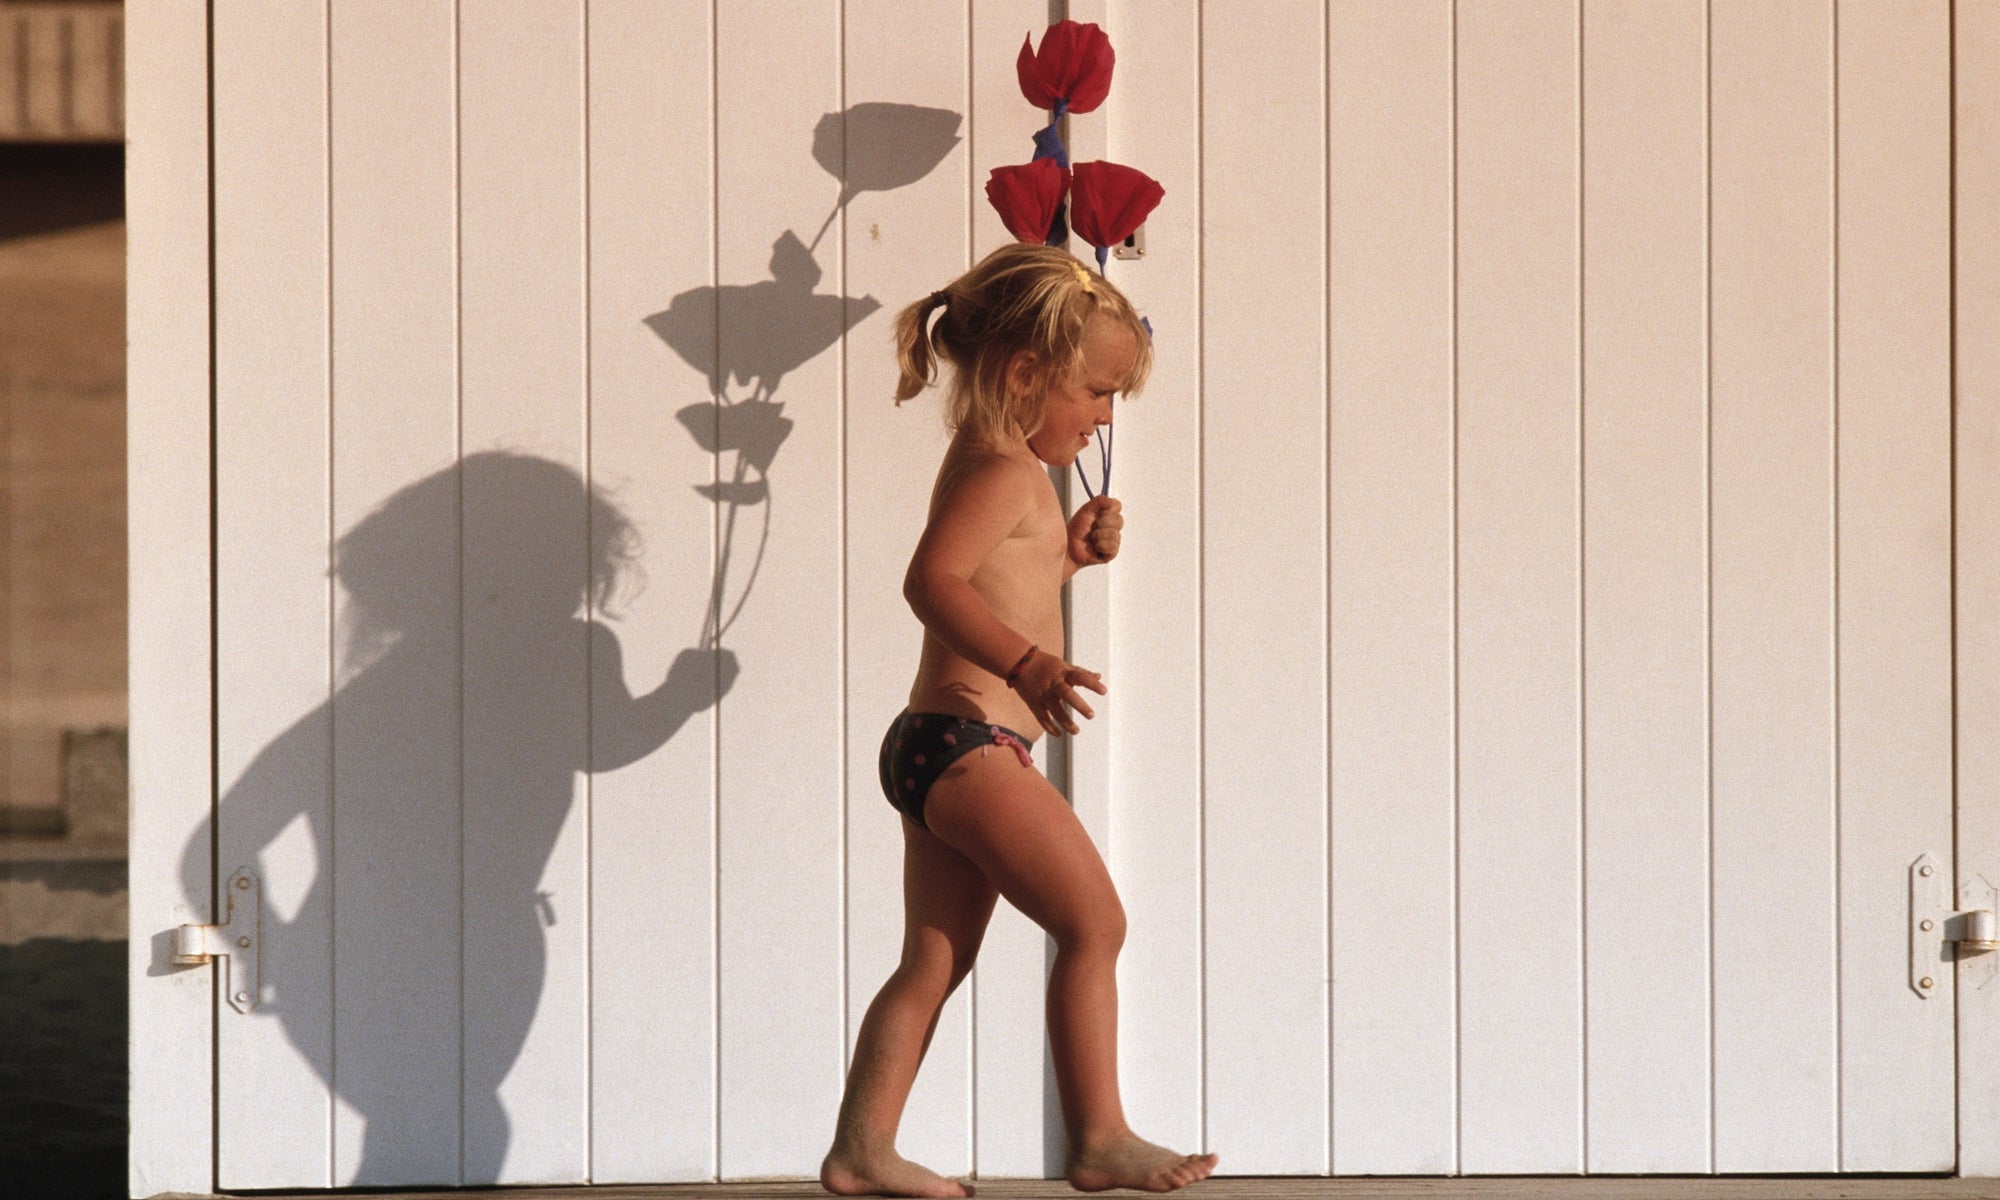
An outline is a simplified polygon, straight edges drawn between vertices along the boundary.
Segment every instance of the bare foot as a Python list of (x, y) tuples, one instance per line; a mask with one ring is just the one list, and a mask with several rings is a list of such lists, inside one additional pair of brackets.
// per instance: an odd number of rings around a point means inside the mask
[(1209, 1176), (1219, 1161), (1215, 1154), (1184, 1155), (1148, 1142), (1128, 1132), (1122, 1137), (1087, 1148), (1073, 1156), (1066, 1176), (1071, 1186), (1081, 1191), (1099, 1191), (1117, 1187), (1157, 1192), (1174, 1191)]
[(831, 1193), (848, 1196), (867, 1195), (938, 1198), (969, 1197), (975, 1193), (973, 1188), (904, 1159), (892, 1150), (876, 1154), (851, 1153), (836, 1146), (823, 1161), (820, 1178), (823, 1187)]

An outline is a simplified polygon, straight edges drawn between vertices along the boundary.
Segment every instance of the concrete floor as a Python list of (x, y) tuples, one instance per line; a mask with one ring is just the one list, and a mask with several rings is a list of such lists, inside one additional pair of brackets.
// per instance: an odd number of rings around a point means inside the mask
[[(1303, 1178), (1224, 1178), (1208, 1180), (1187, 1190), (1190, 1200), (1397, 1200), (1420, 1197), (1432, 1200), (1838, 1200), (2000, 1200), (2000, 1180), (1923, 1177), (1517, 1177), (1466, 1179), (1381, 1177), (1333, 1179)], [(442, 1197), (494, 1197), (498, 1200), (801, 1200), (827, 1196), (815, 1183), (777, 1183), (523, 1188), (367, 1193), (369, 1200), (438, 1200)], [(1081, 1195), (1059, 1181), (977, 1180), (977, 1195), (998, 1200), (1065, 1200)], [(264, 1200), (303, 1200), (331, 1193), (266, 1193), (257, 1193)]]

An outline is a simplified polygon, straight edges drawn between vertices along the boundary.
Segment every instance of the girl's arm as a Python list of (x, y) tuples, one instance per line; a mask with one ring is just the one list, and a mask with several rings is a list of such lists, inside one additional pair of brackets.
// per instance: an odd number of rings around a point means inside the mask
[(1029, 468), (996, 458), (971, 467), (942, 498), (918, 546), (905, 579), (904, 595), (922, 622), (952, 651), (1003, 679), (1015, 674), (1010, 684), (1050, 735), (1079, 732), (1070, 710), (1092, 717), (1092, 711), (1076, 689), (1082, 687), (1104, 694), (1107, 688), (1095, 673), (1066, 662), (1059, 653), (1034, 649), (1026, 637), (1003, 623), (970, 582), (973, 575), (1032, 512), (1042, 478)]

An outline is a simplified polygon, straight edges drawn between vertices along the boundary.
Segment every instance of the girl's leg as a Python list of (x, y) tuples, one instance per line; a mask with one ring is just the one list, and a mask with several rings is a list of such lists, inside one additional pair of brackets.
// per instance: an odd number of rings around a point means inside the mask
[(901, 962), (869, 1007), (859, 1030), (833, 1144), (822, 1167), (821, 1184), (837, 1194), (879, 1194), (944, 1197), (969, 1195), (969, 1188), (901, 1158), (894, 1145), (903, 1108), (948, 996), (970, 971), (996, 900), (996, 891), (977, 867), (932, 834), (904, 818), (904, 886), (905, 935)]
[(1102, 858), (1063, 797), (1039, 774), (1010, 754), (985, 754), (963, 757), (933, 785), (925, 805), (931, 830), (978, 866), (1005, 897), (1051, 936), (1057, 948), (1048, 983), (1048, 1028), (1069, 1141), (1069, 1180), (1082, 1191), (1123, 1187), (1169, 1191), (1207, 1176), (1215, 1166), (1214, 1156), (1179, 1154), (1140, 1140), (1126, 1125), (1118, 1085), (1116, 959), (1125, 935), (1125, 914)]

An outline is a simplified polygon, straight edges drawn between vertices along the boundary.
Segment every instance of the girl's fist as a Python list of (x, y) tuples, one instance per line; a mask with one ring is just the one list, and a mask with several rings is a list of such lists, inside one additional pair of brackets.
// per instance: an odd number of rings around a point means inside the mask
[(1123, 521), (1121, 504), (1117, 499), (1100, 495), (1079, 508), (1068, 524), (1068, 553), (1072, 561), (1079, 566), (1104, 564), (1115, 558), (1120, 548)]

